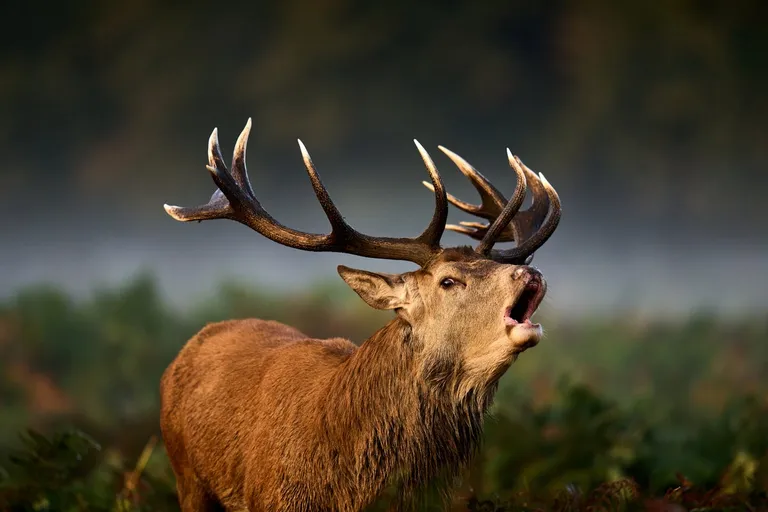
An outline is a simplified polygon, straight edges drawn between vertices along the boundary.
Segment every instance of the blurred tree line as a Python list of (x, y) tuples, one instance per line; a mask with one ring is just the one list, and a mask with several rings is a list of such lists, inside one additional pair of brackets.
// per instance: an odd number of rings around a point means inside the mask
[[(695, 499), (712, 501), (742, 491), (758, 500), (768, 488), (768, 343), (768, 317), (726, 321), (709, 311), (676, 322), (639, 318), (586, 318), (564, 322), (545, 309), (540, 314), (548, 330), (544, 342), (522, 356), (503, 379), (481, 452), (459, 489), (458, 499), (475, 507), (530, 503), (560, 495), (564, 503), (586, 503), (609, 484), (612, 498), (626, 500), (663, 496), (681, 503), (697, 488), (705, 489)], [(302, 293), (278, 293), (228, 282), (188, 311), (173, 310), (165, 303), (151, 275), (142, 275), (118, 288), (97, 290), (90, 298), (78, 301), (57, 289), (44, 286), (25, 288), (0, 306), (0, 509), (48, 510), (174, 510), (173, 481), (158, 436), (158, 383), (161, 373), (185, 341), (206, 323), (221, 319), (255, 316), (285, 321), (314, 336), (344, 335), (359, 343), (387, 321), (389, 314), (371, 310), (343, 285), (320, 284)]]
[[(254, 170), (299, 165), (294, 140), (299, 136), (329, 164), (322, 168), (324, 179), (338, 179), (335, 190), (366, 188), (355, 171), (340, 177), (349, 162), (369, 162), (377, 171), (411, 179), (412, 153), (402, 141), (429, 133), (425, 144), (470, 145), (477, 155), (488, 155), (478, 166), (497, 165), (500, 148), (510, 145), (539, 169), (561, 169), (558, 190), (583, 199), (571, 202), (571, 214), (597, 221), (627, 212), (613, 236), (650, 229), (656, 234), (667, 233), (672, 241), (694, 233), (705, 239), (726, 234), (745, 242), (753, 239), (765, 214), (766, 115), (768, 37), (764, 27), (768, 6), (759, 0), (725, 2), (588, 0), (584, 2), (419, 2), (392, 0), (384, 4), (345, 0), (252, 2), (215, 10), (203, 2), (168, 3), (149, 0), (127, 4), (87, 0), (71, 3), (44, 0), (36, 3), (12, 1), (0, 6), (0, 18), (34, 20), (34, 33), (23, 23), (10, 23), (0, 36), (0, 144), (8, 160), (0, 171), (0, 211), (23, 208), (26, 189), (33, 184), (47, 206), (96, 228), (118, 223), (126, 233), (157, 228), (158, 205), (183, 189), (190, 198), (210, 193), (208, 179), (190, 179), (190, 169), (202, 169), (206, 136), (218, 125), (228, 148), (249, 115), (255, 123), (249, 153)], [(260, 172), (261, 197), (284, 197), (301, 170), (297, 174)], [(25, 223), (47, 230), (47, 212), (26, 209)], [(90, 214), (101, 206), (99, 220)]]

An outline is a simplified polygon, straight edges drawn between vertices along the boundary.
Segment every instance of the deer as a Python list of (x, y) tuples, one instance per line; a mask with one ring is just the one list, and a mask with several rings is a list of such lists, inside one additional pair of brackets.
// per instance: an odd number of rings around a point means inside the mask
[[(366, 509), (394, 485), (402, 498), (392, 506), (402, 507), (430, 482), (456, 480), (480, 446), (484, 421), (501, 378), (520, 353), (538, 344), (544, 333), (540, 324), (531, 321), (546, 293), (547, 283), (540, 271), (530, 265), (535, 251), (548, 240), (561, 220), (560, 197), (542, 174), (537, 175), (507, 149), (508, 161), (518, 182), (509, 200), (462, 157), (438, 145), (480, 194), (481, 204), (471, 204), (447, 193), (434, 162), (418, 141), (414, 140), (432, 182), (422, 182), (435, 196), (434, 214), (426, 229), (416, 238), (376, 237), (359, 232), (348, 224), (330, 197), (303, 142), (297, 141), (315, 194), (332, 228), (329, 234), (305, 233), (282, 225), (264, 209), (254, 193), (246, 167), (246, 149), (251, 127), (250, 118), (235, 145), (230, 171), (224, 162), (215, 128), (209, 139), (207, 168), (217, 188), (207, 204), (195, 207), (163, 205), (168, 215), (181, 222), (231, 219), (286, 247), (304, 251), (345, 253), (367, 258), (397, 260), (415, 264), (420, 268), (399, 274), (377, 273), (338, 265), (339, 275), (369, 307), (393, 312), (392, 320), (358, 345), (344, 338), (314, 339), (291, 326), (267, 319), (239, 319), (207, 324), (183, 346), (161, 377), (161, 433), (176, 480), (181, 511), (357, 511)], [(446, 228), (480, 242), (476, 246), (442, 247), (440, 242)], [(486, 221), (446, 224), (449, 205)], [(520, 210), (529, 189), (532, 200), (529, 209)], [(512, 248), (493, 248), (499, 242), (516, 242)]]

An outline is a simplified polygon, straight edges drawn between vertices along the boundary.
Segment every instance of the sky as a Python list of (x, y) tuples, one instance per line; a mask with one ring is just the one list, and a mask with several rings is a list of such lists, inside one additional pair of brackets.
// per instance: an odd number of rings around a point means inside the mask
[[(569, 314), (624, 311), (675, 315), (705, 309), (721, 314), (765, 313), (768, 306), (768, 201), (768, 87), (766, 5), (760, 2), (607, 2), (407, 2), (365, 3), (337, 0), (217, 4), (215, 12), (201, 2), (44, 2), (9, 2), (0, 7), (1, 19), (26, 21), (7, 25), (0, 41), (0, 299), (26, 286), (49, 282), (81, 295), (146, 271), (156, 275), (168, 299), (185, 305), (210, 292), (223, 278), (293, 290), (336, 279), (336, 264), (386, 271), (413, 270), (409, 263), (367, 260), (345, 255), (305, 253), (282, 247), (231, 221), (179, 224), (164, 214), (163, 203), (191, 206), (205, 202), (215, 188), (205, 168), (207, 139), (215, 126), (226, 156), (249, 117), (253, 119), (248, 159), (250, 177), (260, 201), (278, 220), (297, 229), (323, 233), (329, 228), (310, 188), (296, 140), (304, 141), (335, 202), (353, 227), (373, 235), (414, 236), (429, 222), (433, 199), (420, 183), (427, 175), (412, 140), (417, 138), (433, 156), (450, 193), (476, 203), (475, 192), (436, 145), (443, 145), (463, 156), (508, 195), (516, 183), (504, 157), (507, 147), (557, 188), (563, 204), (562, 224), (533, 260), (549, 281), (548, 307)], [(443, 245), (468, 244), (467, 238), (447, 233)], [(452, 209), (449, 221), (473, 220)]]

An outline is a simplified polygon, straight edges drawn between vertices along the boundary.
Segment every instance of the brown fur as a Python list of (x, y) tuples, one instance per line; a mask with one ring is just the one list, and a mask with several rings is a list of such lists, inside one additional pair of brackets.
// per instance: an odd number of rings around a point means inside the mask
[[(450, 249), (420, 270), (400, 275), (376, 274), (339, 267), (343, 278), (370, 306), (397, 311), (395, 318), (358, 347), (343, 339), (313, 340), (292, 327), (266, 320), (238, 320), (208, 325), (190, 340), (164, 373), (161, 384), (161, 427), (176, 477), (180, 503), (184, 512), (212, 510), (289, 511), (358, 511), (372, 502), (390, 482), (397, 481), (406, 495), (443, 473), (456, 474), (470, 459), (481, 435), (483, 416), (492, 399), (499, 379), (521, 351), (537, 342), (540, 335), (503, 326), (503, 310), (520, 296), (527, 281), (513, 274), (518, 267), (481, 259), (470, 251)], [(462, 284), (446, 290), (439, 284), (447, 275), (461, 279)], [(525, 276), (538, 273), (527, 266)]]

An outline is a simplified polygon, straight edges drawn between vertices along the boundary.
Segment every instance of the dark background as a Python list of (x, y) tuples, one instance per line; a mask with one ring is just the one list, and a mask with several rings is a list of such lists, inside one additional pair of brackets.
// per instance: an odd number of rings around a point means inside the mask
[[(353, 225), (372, 234), (414, 236), (428, 222), (433, 200), (419, 182), (427, 176), (411, 139), (416, 138), (432, 153), (451, 192), (475, 202), (474, 191), (436, 146), (441, 143), (462, 155), (506, 191), (514, 186), (505, 158), (506, 146), (549, 179), (561, 194), (564, 211), (561, 227), (535, 260), (551, 281), (550, 301), (563, 313), (610, 309), (677, 314), (705, 307), (732, 314), (764, 310), (768, 294), (768, 230), (763, 226), (768, 213), (768, 124), (767, 10), (764, 2), (415, 2), (296, 1), (229, 4), (190, 2), (9, 2), (0, 11), (5, 22), (0, 41), (0, 233), (0, 291), (5, 295), (30, 282), (53, 281), (77, 293), (148, 270), (159, 276), (165, 295), (180, 301), (206, 291), (224, 276), (280, 287), (300, 288), (315, 280), (333, 280), (338, 262), (388, 271), (410, 269), (409, 265), (303, 253), (277, 246), (231, 221), (182, 226), (164, 215), (162, 203), (189, 205), (205, 202), (214, 188), (205, 168), (207, 137), (216, 126), (226, 156), (249, 116), (255, 123), (249, 145), (249, 170), (258, 196), (277, 219), (296, 228), (321, 232), (328, 228), (304, 173), (296, 138), (306, 143), (334, 199)], [(445, 244), (466, 243), (461, 235), (447, 234)], [(452, 209), (451, 221), (469, 220)]]

